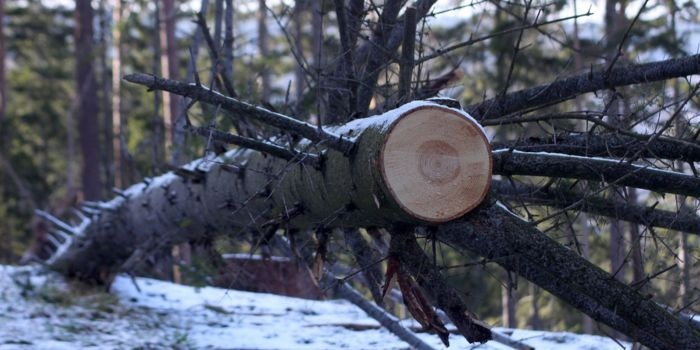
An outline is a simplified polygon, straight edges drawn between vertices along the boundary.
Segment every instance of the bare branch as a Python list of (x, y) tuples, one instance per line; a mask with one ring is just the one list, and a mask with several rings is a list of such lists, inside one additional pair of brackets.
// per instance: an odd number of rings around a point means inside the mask
[(476, 38), (470, 37), (468, 40), (445, 47), (437, 49), (434, 53), (424, 56), (415, 63), (417, 64), (421, 64), (433, 59), (444, 56), (446, 54), (456, 50), (476, 44), (476, 43), (488, 40), (508, 34), (518, 32), (522, 32), (527, 29), (536, 29), (547, 25), (554, 24), (582, 17), (589, 16), (593, 13), (586, 13), (579, 15), (573, 15), (539, 23), (525, 24), (511, 28), (506, 29)]
[(615, 185), (641, 188), (662, 193), (672, 193), (696, 197), (700, 197), (700, 178), (675, 172), (634, 165), (619, 161), (599, 158), (592, 158), (553, 153), (532, 153), (510, 150), (501, 150), (493, 152), (494, 166), (494, 174), (505, 175), (523, 175), (567, 178), (614, 183)]
[(621, 201), (610, 200), (598, 195), (592, 195), (564, 188), (560, 186), (554, 187), (540, 187), (522, 184), (513, 184), (502, 181), (494, 181), (491, 185), (496, 197), (504, 201), (521, 202), (558, 208), (567, 208), (584, 211), (596, 215), (605, 216), (649, 226), (666, 228), (700, 235), (700, 217), (690, 212), (678, 212), (655, 209), (655, 205), (651, 207), (636, 205)]
[(222, 70), (218, 69), (220, 57), (217, 45), (211, 36), (203, 14), (201, 12), (197, 14), (197, 23), (201, 30), (208, 45), (211, 58), (213, 62), (212, 72), (214, 79), (218, 82), (220, 86), (225, 88), (229, 96), (236, 97), (237, 95), (228, 75), (227, 76), (223, 67)]
[(415, 335), (414, 333), (404, 327), (393, 317), (379, 307), (366, 300), (359, 292), (352, 288), (346, 283), (336, 278), (329, 271), (324, 271), (324, 284), (331, 286), (336, 293), (344, 299), (349, 301), (357, 306), (367, 313), (371, 317), (378, 321), (385, 328), (415, 349), (426, 350), (432, 350), (433, 348)]
[[(362, 116), (366, 116), (372, 98), (373, 98), (381, 68), (384, 64), (387, 53), (393, 53), (398, 46), (392, 47), (388, 45), (390, 33), (395, 30), (394, 26), (397, 21), (397, 17), (402, 3), (400, 0), (392, 0), (384, 2), (384, 7), (380, 17), (380, 21), (378, 26), (374, 31), (372, 39), (371, 53), (367, 56), (367, 63), (364, 69), (364, 74), (361, 76), (357, 94), (357, 103), (355, 108), (355, 112)], [(400, 36), (403, 37), (403, 32)]]
[(411, 83), (414, 64), (415, 39), (416, 29), (416, 9), (413, 7), (409, 7), (405, 10), (404, 19), (404, 38), (402, 46), (402, 53), (400, 65), (399, 83), (398, 94), (403, 103), (411, 100)]
[(631, 65), (614, 69), (607, 74), (605, 70), (601, 70), (577, 75), (547, 84), (511, 93), (501, 97), (497, 97), (465, 108), (468, 113), (480, 120), (484, 120), (498, 118), (530, 108), (557, 103), (570, 99), (582, 94), (615, 87), (636, 84), (643, 84), (691, 75), (700, 74), (700, 54), (686, 57), (670, 59), (643, 64)]
[(267, 142), (246, 137), (236, 135), (220, 131), (213, 128), (193, 127), (190, 131), (204, 137), (208, 137), (225, 143), (232, 144), (245, 148), (252, 149), (282, 159), (289, 161), (296, 159), (300, 159), (306, 164), (318, 166), (319, 162), (318, 156), (310, 154), (306, 154), (302, 157), (297, 151), (292, 150)]
[(126, 81), (145, 86), (152, 90), (161, 90), (187, 97), (216, 106), (220, 105), (224, 109), (244, 117), (256, 119), (266, 124), (295, 133), (314, 142), (323, 142), (325, 146), (348, 155), (354, 147), (354, 142), (340, 136), (335, 135), (323, 130), (319, 130), (314, 126), (287, 116), (228, 97), (205, 87), (162, 78), (148, 74), (138, 73), (123, 77)]
[(359, 230), (355, 229), (343, 229), (345, 243), (350, 249), (355, 260), (361, 268), (366, 281), (367, 286), (371, 293), (373, 298), (378, 305), (381, 305), (382, 299), (380, 288), (382, 280), (382, 275), (378, 264), (376, 264), (377, 258), (376, 254), (373, 254), (375, 250), (363, 239)]

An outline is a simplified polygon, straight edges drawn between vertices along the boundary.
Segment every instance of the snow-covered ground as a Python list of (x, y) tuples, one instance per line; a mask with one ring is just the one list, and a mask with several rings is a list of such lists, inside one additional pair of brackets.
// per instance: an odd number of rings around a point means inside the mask
[[(111, 349), (407, 349), (407, 345), (385, 330), (358, 308), (344, 300), (317, 301), (215, 288), (193, 288), (145, 278), (118, 277), (109, 292), (67, 284), (61, 276), (33, 267), (0, 266), (0, 349), (79, 349), (88, 348)], [(619, 345), (607, 338), (585, 335), (519, 330), (514, 330), (512, 336), (539, 349), (620, 349)], [(509, 349), (493, 341), (483, 345), (468, 345), (462, 336), (450, 335), (451, 349)], [(436, 348), (443, 348), (438, 338), (430, 334), (419, 334), (422, 339)]]

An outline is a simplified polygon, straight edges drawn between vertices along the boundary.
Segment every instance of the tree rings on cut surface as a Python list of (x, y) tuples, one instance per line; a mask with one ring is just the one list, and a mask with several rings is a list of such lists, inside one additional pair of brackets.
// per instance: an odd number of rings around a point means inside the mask
[(394, 122), (387, 134), (381, 156), (381, 168), (385, 183), (400, 206), (406, 211), (417, 218), (430, 222), (444, 222), (458, 218), (476, 207), (484, 198), (490, 186), (492, 170), (492, 161), (490, 145), (483, 131), (475, 121), (462, 112), (445, 107), (433, 105), (424, 105), (405, 113)]

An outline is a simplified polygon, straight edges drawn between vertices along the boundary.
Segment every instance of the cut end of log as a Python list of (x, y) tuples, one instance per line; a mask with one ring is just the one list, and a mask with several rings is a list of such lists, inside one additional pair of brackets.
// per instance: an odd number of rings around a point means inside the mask
[(381, 168), (385, 183), (402, 209), (419, 219), (430, 222), (446, 222), (462, 216), (480, 204), (488, 191), (491, 182), (492, 162), (490, 145), (481, 127), (472, 119), (453, 109), (430, 105), (411, 110), (398, 119), (390, 128), (381, 155)]

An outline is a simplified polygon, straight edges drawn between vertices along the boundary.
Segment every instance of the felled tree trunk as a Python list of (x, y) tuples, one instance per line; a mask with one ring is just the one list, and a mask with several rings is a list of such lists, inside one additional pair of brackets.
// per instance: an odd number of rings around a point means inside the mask
[(440, 223), (458, 218), (478, 205), (486, 195), (490, 182), (492, 166), (489, 143), (480, 127), (463, 112), (428, 102), (414, 102), (380, 116), (355, 121), (328, 131), (354, 142), (355, 146), (348, 155), (316, 145), (301, 145), (300, 149), (307, 149), (287, 161), (255, 151), (241, 149), (228, 152), (222, 157), (197, 160), (180, 169), (131, 187), (114, 200), (104, 203), (87, 203), (96, 212), (81, 227), (68, 230), (69, 238), (48, 262), (54, 268), (83, 280), (106, 283), (137, 250), (169, 245), (223, 233), (235, 233), (243, 230), (264, 231), (283, 221), (291, 228), (306, 229), (340, 227), (388, 226), (398, 222), (411, 224)]
[[(598, 181), (600, 177), (617, 179), (618, 184), (693, 195), (697, 193), (697, 180), (681, 174), (663, 173), (628, 164), (552, 154), (526, 154), (517, 151), (495, 152), (493, 161), (489, 145), (479, 125), (461, 111), (426, 102), (415, 102), (376, 117), (352, 121), (342, 126), (321, 129), (288, 117), (226, 97), (197, 84), (186, 84), (141, 74), (125, 77), (129, 81), (155, 89), (168, 91), (203, 102), (219, 106), (235, 115), (251, 118), (307, 139), (292, 149), (210, 130), (196, 129), (201, 134), (229, 139), (251, 149), (234, 150), (219, 158), (200, 159), (180, 169), (129, 188), (116, 199), (105, 203), (85, 203), (84, 208), (90, 215), (77, 226), (71, 226), (50, 217), (58, 230), (48, 237), (56, 252), (47, 262), (50, 266), (70, 276), (99, 283), (108, 283), (113, 275), (153, 248), (225, 233), (253, 231), (263, 237), (273, 234), (280, 225), (300, 229), (343, 227), (395, 227), (399, 224), (438, 226), (436, 238), (459, 249), (470, 250), (520, 274), (594, 318), (653, 348), (664, 349), (689, 348), (700, 342), (700, 334), (640, 294), (548, 237), (530, 223), (513, 216), (500, 206), (482, 203), (489, 189), (492, 171), (502, 174), (530, 174), (538, 176), (563, 176)], [(427, 289), (438, 288), (439, 272), (423, 280)]]

